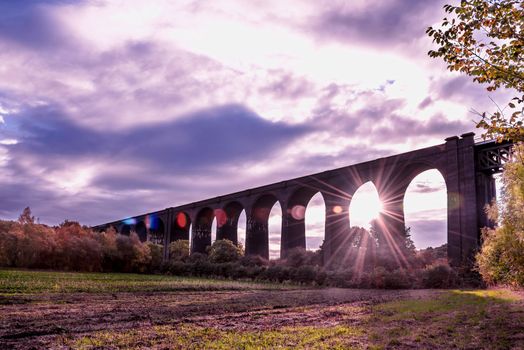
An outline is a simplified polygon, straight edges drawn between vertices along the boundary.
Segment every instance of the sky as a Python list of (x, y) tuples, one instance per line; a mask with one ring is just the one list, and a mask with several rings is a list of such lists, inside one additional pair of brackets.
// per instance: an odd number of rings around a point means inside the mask
[[(444, 63), (426, 56), (433, 46), (424, 29), (444, 18), (443, 1), (379, 0), (353, 1), (254, 1), (22, 0), (0, 0), (0, 219), (15, 219), (27, 205), (42, 223), (57, 224), (67, 219), (92, 225), (364, 161), (445, 142), (446, 137), (474, 130), (478, 116), (473, 112), (494, 109), (492, 100), (506, 102), (500, 92), (489, 93), (463, 75), (447, 72)], [(418, 246), (435, 245), (445, 239), (445, 190), (441, 176), (435, 170), (413, 181), (406, 200), (407, 220)], [(322, 202), (317, 196), (307, 208), (308, 246), (318, 246), (322, 233)], [(279, 217), (271, 216), (272, 237), (278, 236)], [(368, 187), (365, 197), (372, 198), (374, 189)], [(278, 249), (273, 238), (272, 253)]]

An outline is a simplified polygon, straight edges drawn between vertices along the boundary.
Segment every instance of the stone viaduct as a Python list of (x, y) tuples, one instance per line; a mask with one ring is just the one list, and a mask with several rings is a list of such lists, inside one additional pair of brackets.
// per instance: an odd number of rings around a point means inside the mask
[(269, 258), (268, 221), (271, 208), (278, 200), (282, 209), (281, 256), (285, 257), (289, 250), (296, 247), (306, 247), (304, 212), (309, 200), (320, 191), (326, 207), (324, 246), (326, 260), (335, 253), (341, 242), (348, 234), (350, 228), (349, 207), (352, 196), (362, 184), (371, 181), (375, 186), (383, 205), (382, 224), (391, 236), (403, 235), (405, 231), (403, 203), (405, 192), (411, 181), (421, 172), (436, 168), (445, 180), (447, 191), (447, 231), (448, 255), (453, 265), (465, 264), (480, 244), (480, 228), (490, 225), (483, 209), (495, 196), (495, 186), (493, 174), (499, 172), (503, 163), (508, 160), (511, 145), (492, 142), (474, 143), (474, 132), (447, 138), (443, 144), (284, 181), (137, 216), (96, 226), (95, 230), (104, 230), (111, 226), (124, 235), (136, 231), (142, 241), (150, 240), (164, 245), (164, 259), (168, 258), (168, 243), (181, 239), (189, 239), (191, 225), (192, 237), (191, 252), (204, 252), (207, 246), (211, 244), (211, 226), (215, 217), (217, 224), (216, 239), (228, 239), (237, 244), (237, 231), (239, 215), (245, 209), (247, 220), (245, 250), (247, 254), (258, 255)]

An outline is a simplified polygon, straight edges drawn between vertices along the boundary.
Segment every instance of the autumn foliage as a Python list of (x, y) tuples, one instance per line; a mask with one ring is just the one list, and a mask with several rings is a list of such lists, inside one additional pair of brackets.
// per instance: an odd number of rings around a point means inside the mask
[(159, 269), (162, 259), (160, 247), (150, 243), (142, 243), (134, 232), (129, 236), (121, 235), (111, 230), (101, 233), (95, 232), (89, 228), (76, 222), (66, 221), (58, 226), (54, 227), (36, 223), (27, 207), (18, 221), (0, 221), (0, 266), (30, 268), (53, 269), (75, 271), (147, 272)]

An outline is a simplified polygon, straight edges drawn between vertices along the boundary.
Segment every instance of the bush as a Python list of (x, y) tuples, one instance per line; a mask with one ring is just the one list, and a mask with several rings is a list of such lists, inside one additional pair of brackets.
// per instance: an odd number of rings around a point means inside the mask
[(515, 233), (506, 226), (502, 226), (494, 230), (487, 229), (483, 231), (483, 238), (484, 242), (481, 250), (477, 257), (477, 264), (479, 272), (487, 283), (492, 285), (499, 283), (517, 286), (524, 286), (524, 239), (518, 239)]
[(263, 275), (267, 280), (275, 282), (283, 282), (283, 281), (291, 279), (291, 272), (289, 268), (281, 265), (272, 265), (274, 266), (270, 266), (264, 271)]
[(302, 248), (293, 248), (288, 252), (287, 256), (282, 263), (287, 266), (295, 268), (298, 268), (305, 265), (317, 266), (321, 266), (320, 255), (318, 252), (307, 251), (306, 249)]
[(146, 245), (148, 246), (150, 253), (151, 258), (150, 263), (148, 270), (151, 272), (158, 272), (161, 270), (161, 266), (163, 261), (163, 245), (156, 244), (152, 242), (147, 242)]
[(512, 161), (505, 164), (502, 176), (502, 198), (504, 205), (500, 211), (495, 204), (485, 210), (492, 222), (499, 222), (500, 226), (495, 229), (483, 229), (483, 244), (481, 250), (476, 257), (478, 270), (488, 284), (504, 284), (516, 286), (524, 286), (524, 218), (522, 214), (524, 210), (524, 143), (514, 144)]
[(240, 263), (244, 266), (248, 267), (263, 266), (268, 266), (270, 262), (266, 259), (260, 256), (256, 255), (245, 255), (240, 259)]
[(457, 275), (455, 271), (451, 269), (449, 265), (445, 264), (437, 264), (435, 265), (429, 266), (422, 270), (422, 286), (425, 288), (449, 288), (453, 287), (457, 285)]
[(296, 282), (303, 284), (310, 284), (315, 281), (317, 273), (316, 268), (310, 265), (304, 265), (295, 270), (293, 274), (293, 280)]
[(191, 266), (190, 264), (178, 261), (173, 261), (168, 264), (168, 269), (167, 267), (168, 272), (174, 275), (181, 276), (190, 276), (192, 271), (191, 270)]
[(384, 289), (406, 289), (414, 287), (413, 279), (408, 273), (406, 269), (398, 269), (386, 274), (384, 281)]
[(189, 260), (190, 250), (189, 240), (177, 240), (169, 244), (169, 256), (170, 260), (177, 261), (185, 262)]
[(196, 263), (207, 262), (208, 258), (208, 256), (202, 253), (197, 252), (193, 252), (189, 257), (188, 262), (193, 264)]
[(219, 263), (234, 262), (238, 261), (243, 254), (242, 249), (236, 246), (232, 241), (224, 239), (225, 240), (216, 240), (207, 250), (210, 262), (215, 263)]
[(345, 270), (341, 270), (331, 271), (326, 271), (325, 285), (335, 287), (339, 287), (346, 288), (351, 287), (351, 281), (353, 278), (353, 271), (349, 269)]

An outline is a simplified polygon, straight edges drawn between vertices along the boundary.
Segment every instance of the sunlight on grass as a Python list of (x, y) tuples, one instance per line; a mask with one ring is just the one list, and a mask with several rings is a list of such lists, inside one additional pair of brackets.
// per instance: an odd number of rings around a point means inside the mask
[(376, 306), (375, 310), (390, 318), (397, 319), (404, 318), (410, 316), (414, 317), (422, 314), (433, 313), (438, 313), (456, 310), (466, 307), (479, 307), (494, 303), (501, 303), (513, 301), (519, 299), (516, 295), (506, 290), (473, 290), (469, 291), (457, 290), (442, 292), (437, 298), (431, 299), (419, 299), (390, 302)]
[(134, 349), (154, 347), (169, 344), (170, 348), (183, 349), (218, 349), (222, 350), (237, 349), (345, 349), (360, 348), (356, 337), (361, 335), (362, 331), (356, 328), (345, 326), (339, 326), (322, 328), (310, 327), (284, 327), (277, 330), (242, 331), (228, 331), (184, 325), (182, 326), (156, 326), (151, 329), (137, 330), (126, 332), (101, 332), (89, 337), (85, 337), (72, 341), (64, 340), (65, 345), (81, 349), (88, 349), (98, 347), (114, 347)]
[[(513, 325), (524, 321), (520, 319), (508, 319), (513, 303), (521, 299), (517, 295), (508, 290), (453, 290), (440, 292), (435, 298), (411, 299), (384, 303), (373, 307), (373, 314), (370, 320), (370, 324), (381, 324), (380, 331), (370, 330), (369, 337), (375, 343), (387, 348), (397, 344), (414, 343), (419, 347), (428, 347), (475, 348), (475, 343), (478, 348), (482, 348), (491, 341), (496, 340), (491, 348), (506, 348), (509, 343)], [(404, 332), (406, 326), (415, 322), (418, 326), (414, 328), (410, 328), (410, 332)]]

